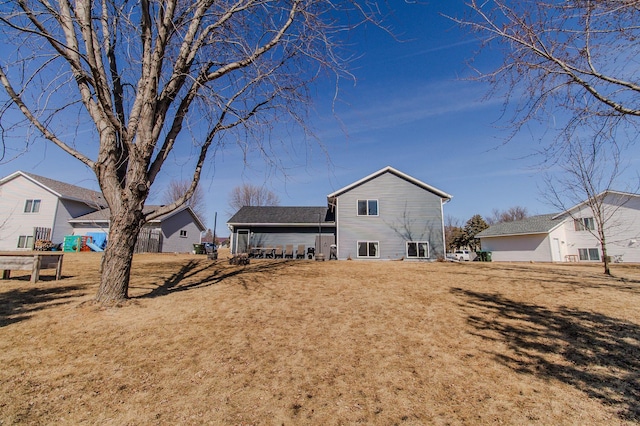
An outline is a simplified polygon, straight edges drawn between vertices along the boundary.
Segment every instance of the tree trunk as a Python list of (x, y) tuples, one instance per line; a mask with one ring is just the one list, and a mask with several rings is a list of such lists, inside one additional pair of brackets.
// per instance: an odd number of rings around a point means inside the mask
[(606, 242), (603, 236), (601, 240), (601, 245), (602, 257), (604, 269), (604, 274), (611, 276), (611, 274), (609, 264), (609, 258), (607, 253)]
[(142, 223), (142, 212), (138, 211), (121, 211), (115, 215), (112, 211), (107, 245), (102, 260), (100, 285), (96, 297), (97, 301), (104, 304), (115, 304), (128, 298), (128, 291), (131, 267), (135, 246)]

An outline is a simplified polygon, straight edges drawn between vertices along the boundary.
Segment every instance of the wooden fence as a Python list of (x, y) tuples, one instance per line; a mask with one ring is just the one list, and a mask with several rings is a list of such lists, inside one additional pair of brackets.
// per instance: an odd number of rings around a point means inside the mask
[(161, 251), (162, 239), (161, 231), (157, 229), (143, 228), (139, 233), (137, 242), (134, 251), (136, 253), (157, 253)]
[(35, 242), (39, 240), (51, 240), (51, 233), (52, 229), (51, 228), (41, 227), (34, 227), (33, 230), (33, 241)]

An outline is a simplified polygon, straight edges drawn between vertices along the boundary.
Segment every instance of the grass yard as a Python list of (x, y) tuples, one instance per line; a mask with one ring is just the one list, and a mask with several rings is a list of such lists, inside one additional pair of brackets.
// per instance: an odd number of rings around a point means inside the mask
[(616, 280), (602, 276), (600, 266), (539, 264), (379, 262), (342, 261), (332, 262), (258, 260), (245, 267), (227, 265), (224, 252), (216, 263), (194, 255), (136, 255), (130, 293), (132, 297), (123, 307), (104, 309), (91, 302), (97, 288), (100, 253), (65, 253), (62, 281), (51, 280), (53, 271), (42, 271), (43, 280), (33, 285), (24, 274), (15, 271), (11, 280), (0, 280), (0, 424), (48, 424), (153, 425), (157, 424), (302, 425), (379, 424), (383, 425), (464, 424), (630, 424), (640, 422), (640, 266), (612, 265)]

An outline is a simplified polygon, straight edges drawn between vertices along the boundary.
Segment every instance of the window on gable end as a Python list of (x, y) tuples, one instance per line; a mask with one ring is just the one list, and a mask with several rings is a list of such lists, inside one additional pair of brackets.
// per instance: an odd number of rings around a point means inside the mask
[(33, 199), (27, 199), (25, 203), (24, 212), (27, 213), (35, 213), (39, 212), (39, 208), (40, 206), (41, 200)]
[(357, 216), (378, 216), (378, 200), (358, 200), (357, 205)]

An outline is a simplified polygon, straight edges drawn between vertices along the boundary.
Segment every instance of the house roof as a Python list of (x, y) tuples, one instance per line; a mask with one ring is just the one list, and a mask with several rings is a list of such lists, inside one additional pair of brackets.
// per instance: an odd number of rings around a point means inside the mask
[(357, 187), (386, 173), (391, 173), (426, 190), (431, 192), (439, 196), (444, 200), (448, 201), (454, 197), (449, 194), (412, 177), (397, 170), (390, 166), (384, 168), (349, 185), (344, 187), (333, 193), (328, 195), (327, 198), (330, 199), (334, 198)]
[(322, 224), (332, 225), (336, 222), (333, 213), (325, 206), (320, 207), (316, 206), (297, 207), (275, 206), (243, 206), (236, 214), (231, 217), (227, 223), (230, 225), (253, 225), (272, 226), (276, 225), (301, 226), (318, 225), (320, 218)]
[[(70, 223), (108, 223), (111, 213), (109, 208), (104, 209), (89, 213), (69, 220)], [(198, 217), (189, 206), (183, 206), (183, 207), (149, 221), (149, 223), (159, 223), (187, 209), (194, 219), (194, 221), (201, 231), (207, 229)], [(162, 206), (152, 205), (146, 205), (143, 209), (143, 214), (148, 214), (156, 210)]]
[[(632, 198), (640, 198), (640, 194), (630, 193), (621, 191), (611, 190), (605, 190), (595, 196), (596, 199), (610, 195), (624, 200), (623, 204)], [(588, 200), (579, 203), (561, 213), (557, 213), (556, 216), (558, 218), (566, 215), (573, 211), (582, 208), (586, 203), (587, 205)]]
[(552, 214), (538, 215), (516, 221), (499, 223), (491, 226), (483, 231), (477, 234), (475, 238), (482, 238), (499, 237), (520, 235), (541, 234), (549, 233), (563, 222), (566, 217), (560, 217), (556, 212)]
[(106, 202), (102, 193), (85, 188), (26, 172), (17, 171), (1, 180), (0, 184), (7, 182), (19, 176), (21, 176), (38, 185), (60, 198), (83, 202), (98, 206), (105, 206)]

